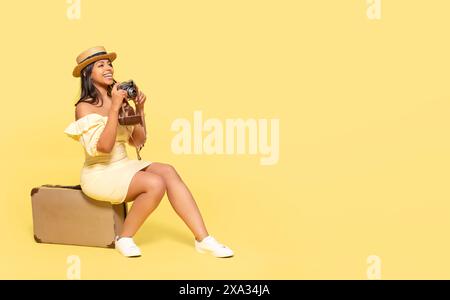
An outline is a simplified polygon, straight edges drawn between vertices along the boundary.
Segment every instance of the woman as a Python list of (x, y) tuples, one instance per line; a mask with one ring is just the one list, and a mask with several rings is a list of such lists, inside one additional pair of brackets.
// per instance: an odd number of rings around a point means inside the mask
[[(110, 202), (114, 204), (125, 202), (134, 202), (126, 217), (121, 234), (115, 238), (115, 247), (122, 254), (127, 257), (141, 256), (141, 252), (134, 242), (133, 237), (146, 219), (158, 205), (166, 192), (173, 208), (186, 224), (195, 236), (194, 245), (197, 251), (201, 253), (209, 252), (217, 257), (228, 257), (233, 256), (233, 250), (219, 243), (208, 233), (196, 203), (187, 187), (173, 166), (168, 164), (141, 160), (135, 160), (128, 158), (125, 145), (126, 142), (135, 147), (142, 147), (146, 139), (144, 127), (140, 124), (131, 126), (119, 125), (118, 120), (119, 110), (126, 97), (126, 91), (117, 89), (117, 82), (113, 79), (114, 71), (112, 64), (116, 57), (114, 52), (108, 53), (103, 46), (87, 49), (76, 58), (77, 64), (73, 71), (73, 77), (81, 77), (81, 97), (75, 105), (75, 120), (65, 129), (65, 133), (82, 144), (85, 151), (85, 162), (81, 171), (80, 184), (83, 192), (90, 197), (97, 200)], [(146, 96), (139, 90), (136, 102), (136, 112), (143, 114)]]

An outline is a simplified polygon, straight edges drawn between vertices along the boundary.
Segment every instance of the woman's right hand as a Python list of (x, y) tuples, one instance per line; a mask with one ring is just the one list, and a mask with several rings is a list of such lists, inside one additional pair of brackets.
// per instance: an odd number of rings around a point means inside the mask
[(118, 111), (121, 107), (123, 102), (123, 99), (126, 99), (127, 95), (127, 91), (119, 89), (118, 91), (117, 87), (119, 84), (120, 83), (116, 82), (113, 87), (111, 92), (112, 100), (112, 109), (114, 109)]

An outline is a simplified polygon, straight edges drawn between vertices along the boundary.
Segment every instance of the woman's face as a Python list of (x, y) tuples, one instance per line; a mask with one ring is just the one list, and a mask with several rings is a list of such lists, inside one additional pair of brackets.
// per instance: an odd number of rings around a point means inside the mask
[(108, 59), (104, 59), (95, 62), (92, 71), (91, 78), (93, 82), (103, 86), (108, 86), (112, 84), (113, 84), (113, 78), (114, 70), (111, 61)]

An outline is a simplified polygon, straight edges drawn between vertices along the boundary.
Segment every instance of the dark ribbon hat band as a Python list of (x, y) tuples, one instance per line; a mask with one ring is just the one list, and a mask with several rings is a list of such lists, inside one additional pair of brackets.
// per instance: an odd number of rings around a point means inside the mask
[(107, 52), (98, 52), (94, 54), (89, 56), (82, 60), (79, 64), (80, 64), (85, 61), (93, 57), (101, 55), (107, 54)]
[(103, 58), (103, 57), (110, 60), (111, 62), (115, 60), (117, 56), (115, 52), (110, 52), (109, 54), (103, 46), (95, 46), (97, 47), (92, 47), (84, 51), (77, 56), (76, 60), (77, 64), (74, 68), (71, 74), (75, 77), (80, 77), (81, 73), (81, 72), (88, 64), (92, 62)]

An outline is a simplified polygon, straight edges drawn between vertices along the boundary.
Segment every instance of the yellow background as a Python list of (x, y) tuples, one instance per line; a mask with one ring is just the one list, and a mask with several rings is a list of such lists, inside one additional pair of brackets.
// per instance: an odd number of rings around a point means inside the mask
[[(78, 255), (81, 260), (81, 278), (214, 279), (367, 279), (368, 255), (380, 256), (382, 279), (450, 278), (449, 203), (450, 158), (449, 123), (450, 76), (449, 1), (383, 0), (381, 20), (368, 20), (366, 0), (279, 0), (253, 0), (81, 1), (81, 20), (70, 20), (65, 16), (68, 5), (65, 0), (51, 1), (10, 1), (3, 3), (0, 14), (1, 46), (1, 147), (0, 278), (41, 278), (66, 279), (68, 255)], [(143, 159), (173, 164), (190, 188), (201, 210), (210, 233), (235, 250), (235, 258), (220, 259), (195, 253), (192, 234), (171, 208), (166, 196), (161, 205), (150, 217), (136, 237), (144, 255), (139, 259), (124, 259), (115, 250), (85, 247), (37, 244), (33, 241), (30, 190), (43, 184), (76, 185), (84, 158), (81, 146), (66, 136), (62, 131), (74, 118), (74, 105), (79, 89), (79, 80), (71, 77), (76, 57), (83, 49), (100, 44), (119, 55), (114, 65), (117, 80), (134, 79), (148, 97), (146, 110), (149, 139), (142, 153)], [(201, 110), (204, 118), (280, 119), (280, 158), (276, 166), (259, 165), (260, 155), (174, 155), (169, 145), (175, 133), (169, 128), (176, 118), (192, 119), (194, 110)], [(136, 158), (133, 148), (128, 148), (130, 157)]]

